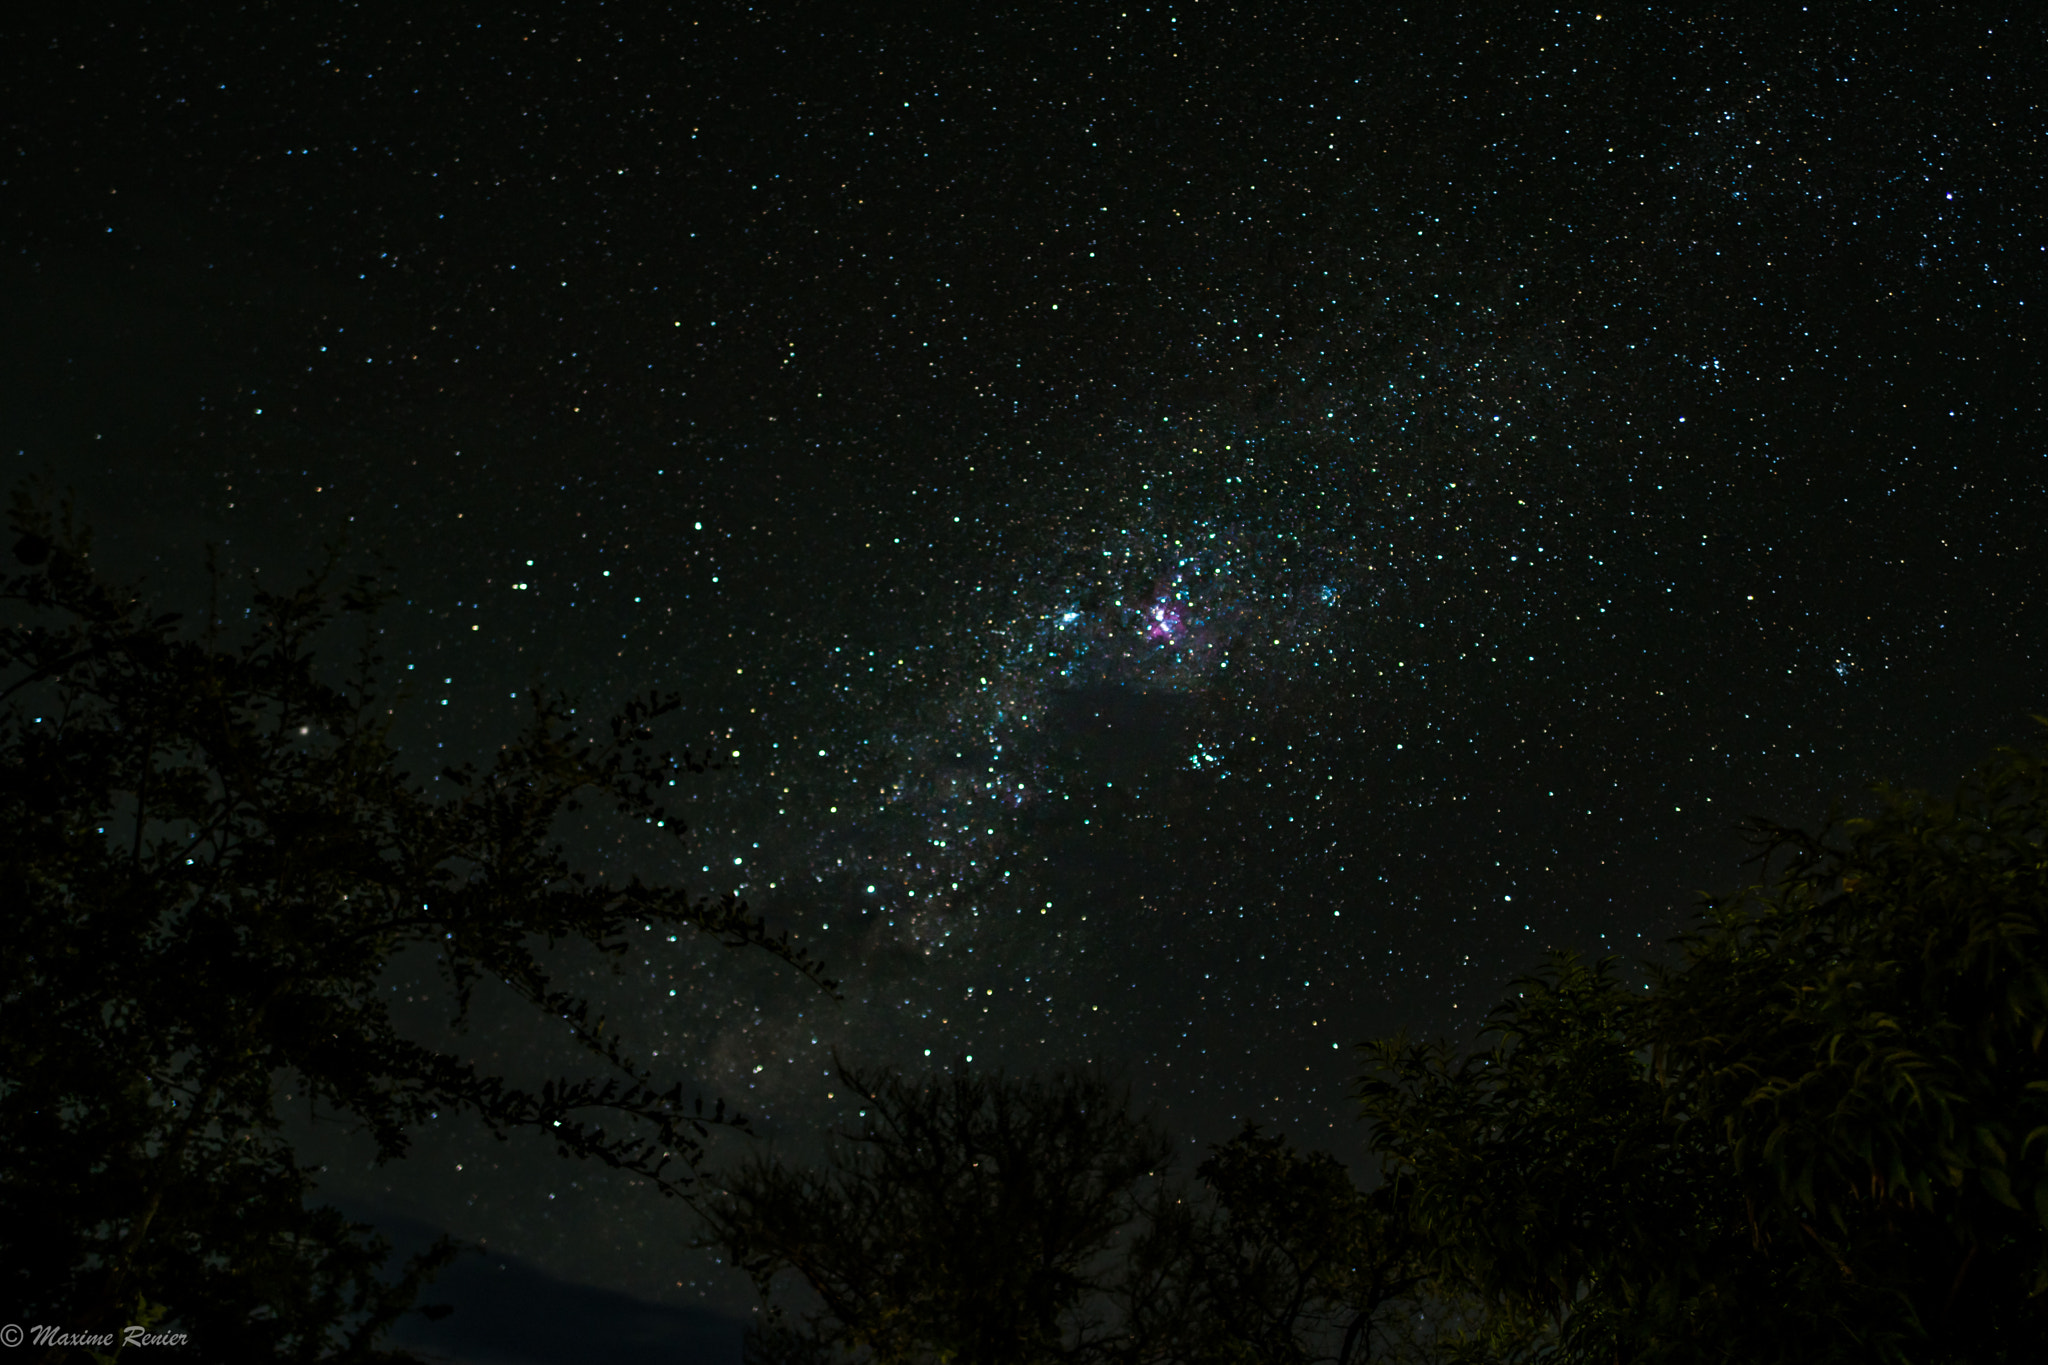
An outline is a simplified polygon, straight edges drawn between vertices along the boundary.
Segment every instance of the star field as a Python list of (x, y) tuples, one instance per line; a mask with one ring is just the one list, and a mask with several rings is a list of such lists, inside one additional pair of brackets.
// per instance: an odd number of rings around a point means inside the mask
[[(1117, 1064), (1192, 1144), (1222, 1139), (1252, 1117), (1354, 1158), (1350, 1043), (1379, 1032), (1463, 1030), (1552, 946), (1649, 955), (1684, 923), (1694, 892), (1741, 880), (1741, 816), (1815, 821), (1874, 779), (1941, 783), (2044, 705), (2042, 306), (2042, 19), (2023, 6), (1822, 9), (1721, 19), (1656, 8), (1044, 7), (863, 19), (838, 9), (590, 6), (253, 10), (215, 27), (62, 20), (8, 57), (25, 102), (7, 175), (10, 452), (77, 485), (114, 554), (187, 591), (205, 538), (237, 569), (292, 573), (330, 536), (391, 563), (387, 650), (416, 685), (407, 742), (437, 755), (486, 752), (539, 685), (566, 688), (590, 714), (652, 686), (685, 693), (693, 743), (721, 760), (681, 802), (691, 831), (578, 830), (604, 867), (742, 895), (832, 964), (844, 1002), (713, 946), (653, 937), (621, 978), (564, 957), (642, 1046), (800, 1145), (848, 1104), (831, 1058), (895, 1067)], [(678, 1250), (685, 1226), (620, 1182), (449, 1126), (406, 1167), (362, 1172), (335, 1146), (335, 1188), (583, 1279), (651, 1297), (743, 1304), (728, 1276)], [(526, 1075), (569, 1056), (538, 1024), (485, 1013), (463, 1044)], [(391, 987), (437, 1029), (429, 971), (401, 963)]]

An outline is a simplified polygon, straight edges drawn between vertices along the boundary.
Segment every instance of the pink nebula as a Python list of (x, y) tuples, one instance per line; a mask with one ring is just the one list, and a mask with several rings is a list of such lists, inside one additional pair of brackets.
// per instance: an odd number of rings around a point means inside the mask
[(1162, 598), (1153, 603), (1148, 612), (1149, 624), (1147, 633), (1150, 638), (1176, 640), (1180, 638), (1183, 626), (1179, 606), (1170, 600)]

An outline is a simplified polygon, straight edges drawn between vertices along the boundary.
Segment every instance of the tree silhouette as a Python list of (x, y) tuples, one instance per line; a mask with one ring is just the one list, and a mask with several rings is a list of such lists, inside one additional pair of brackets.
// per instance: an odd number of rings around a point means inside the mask
[(1949, 800), (1880, 788), (1881, 811), (1821, 837), (1761, 821), (1753, 826), (1766, 875), (1756, 886), (1709, 903), (1676, 968), (1655, 971), (1649, 990), (1624, 988), (1612, 964), (1560, 957), (1494, 1013), (1485, 1047), (1470, 1053), (1397, 1039), (1370, 1045), (1377, 1067), (1361, 1091), (1392, 1205), (1412, 1230), (1438, 1288), (1482, 1309), (1466, 1344), (1482, 1358), (1537, 1352), (1564, 1361), (2013, 1361), (2037, 1359), (2048, 1332), (2048, 771), (2038, 750), (2003, 749)]
[[(840, 1074), (867, 1105), (859, 1127), (839, 1133), (822, 1167), (805, 1169), (759, 1153), (725, 1178), (723, 1192), (700, 1205), (714, 1241), (755, 1278), (771, 1310), (749, 1353), (761, 1365), (860, 1359), (883, 1365), (954, 1361), (1010, 1365), (1044, 1362), (1362, 1363), (1387, 1336), (1376, 1320), (1415, 1284), (1382, 1217), (1329, 1155), (1301, 1153), (1251, 1127), (1198, 1168), (1203, 1190), (1184, 1189), (1169, 1178), (1171, 1143), (1155, 1125), (1132, 1113), (1127, 1095), (1090, 1072), (1019, 1078), (960, 1069), (921, 1079)], [(781, 1297), (777, 1279), (792, 1271), (800, 1285), (796, 1298)]]
[(1196, 1233), (1163, 1240), (1180, 1249), (1184, 1263), (1175, 1278), (1194, 1302), (1177, 1333), (1160, 1332), (1158, 1338), (1178, 1341), (1181, 1357), (1193, 1361), (1253, 1361), (1303, 1365), (1316, 1361), (1355, 1365), (1396, 1354), (1412, 1355), (1413, 1334), (1405, 1330), (1408, 1314), (1387, 1311), (1408, 1304), (1421, 1284), (1409, 1240), (1381, 1198), (1360, 1191), (1340, 1162), (1327, 1152), (1303, 1152), (1250, 1124), (1235, 1139), (1215, 1149), (1195, 1171), (1211, 1198), (1196, 1208)]
[(1084, 1074), (1015, 1081), (962, 1070), (923, 1082), (841, 1074), (869, 1108), (861, 1128), (844, 1134), (823, 1172), (791, 1167), (769, 1156), (755, 1156), (726, 1181), (726, 1194), (704, 1206), (713, 1234), (764, 1287), (784, 1269), (798, 1273), (822, 1304), (807, 1326), (813, 1347), (863, 1353), (880, 1363), (942, 1358), (1007, 1363), (1103, 1357), (1107, 1328), (1091, 1311), (1111, 1285), (1099, 1263), (1144, 1212), (1148, 1186), (1170, 1154), (1165, 1137), (1135, 1119), (1107, 1083)]
[[(653, 726), (678, 708), (674, 697), (637, 700), (594, 736), (583, 735), (559, 698), (538, 697), (526, 729), (485, 768), (452, 767), (425, 781), (406, 773), (389, 733), (399, 700), (385, 685), (370, 618), (379, 598), (366, 580), (330, 592), (326, 573), (287, 593), (255, 592), (244, 637), (230, 642), (212, 615), (196, 635), (95, 575), (76, 525), (23, 492), (14, 501), (17, 571), (0, 579), (10, 617), (0, 635), (0, 1154), (0, 1299), (17, 1318), (96, 1332), (166, 1320), (211, 1359), (394, 1360), (376, 1342), (453, 1250), (445, 1242), (384, 1281), (385, 1245), (329, 1208), (304, 1206), (312, 1181), (279, 1130), (279, 1083), (362, 1126), (385, 1161), (405, 1155), (409, 1132), (435, 1113), (469, 1112), (499, 1136), (537, 1129), (563, 1154), (605, 1162), (673, 1195), (689, 1182), (710, 1125), (744, 1122), (661, 1081), (578, 996), (553, 982), (536, 947), (580, 942), (619, 955), (633, 930), (686, 928), (777, 957), (831, 991), (818, 965), (731, 898), (697, 899), (672, 886), (606, 883), (571, 865), (555, 826), (587, 802), (674, 839), (684, 831), (663, 805), (677, 780), (706, 762), (654, 748)], [(408, 946), (430, 949), (463, 1015), (479, 985), (503, 988), (568, 1028), (602, 1074), (524, 1088), (400, 1033), (374, 987), (384, 966)], [(323, 632), (363, 622), (360, 650), (344, 678), (329, 679), (315, 654)]]

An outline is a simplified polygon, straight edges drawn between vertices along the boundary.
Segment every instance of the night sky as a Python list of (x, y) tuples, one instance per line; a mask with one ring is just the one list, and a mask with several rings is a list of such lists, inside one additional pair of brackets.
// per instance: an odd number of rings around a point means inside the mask
[[(1876, 779), (1943, 784), (2047, 706), (2043, 363), (2045, 16), (2036, 5), (1669, 8), (1130, 6), (358, 6), (321, 2), (108, 22), (85, 12), (5, 43), (3, 459), (77, 488), (110, 563), (196, 609), (202, 544), (269, 583), (297, 574), (332, 539), (389, 566), (391, 667), (417, 681), (407, 743), (438, 758), (487, 755), (545, 685), (595, 713), (652, 686), (690, 700), (674, 738), (725, 758), (693, 791), (687, 857), (589, 832), (594, 862), (743, 896), (828, 960), (845, 1000), (718, 946), (652, 937), (618, 980), (560, 957), (643, 1046), (797, 1152), (847, 1104), (831, 1055), (865, 1066), (1122, 1067), (1193, 1154), (1253, 1119), (1356, 1160), (1352, 1042), (1395, 1030), (1462, 1032), (1550, 947), (1655, 955), (1697, 902), (1744, 879), (1741, 816), (1815, 822)], [(681, 1210), (606, 1174), (453, 1122), (378, 1172), (324, 1129), (333, 1196), (390, 1221), (485, 1239), (539, 1313), (593, 1286), (662, 1312), (746, 1309), (744, 1282), (682, 1246)], [(557, 1034), (488, 1004), (462, 1045), (523, 1079), (570, 1058)], [(446, 1013), (422, 964), (400, 963), (389, 984), (430, 1034)]]

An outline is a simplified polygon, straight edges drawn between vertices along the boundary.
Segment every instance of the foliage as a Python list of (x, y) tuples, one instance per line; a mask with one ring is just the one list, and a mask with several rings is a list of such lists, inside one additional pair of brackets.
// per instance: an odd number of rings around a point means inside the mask
[[(822, 1169), (805, 1169), (759, 1154), (726, 1178), (724, 1194), (702, 1206), (713, 1240), (754, 1276), (772, 1312), (749, 1348), (758, 1362), (1126, 1362), (1364, 1362), (1375, 1345), (1374, 1316), (1409, 1287), (1394, 1250), (1377, 1240), (1382, 1223), (1333, 1157), (1301, 1153), (1252, 1127), (1201, 1165), (1206, 1199), (1169, 1182), (1170, 1141), (1100, 1076), (1064, 1073), (1033, 1080), (959, 1070), (921, 1080), (840, 1073), (868, 1105), (859, 1128), (839, 1133)], [(793, 1272), (809, 1292), (810, 1310), (795, 1312), (774, 1297), (782, 1273)]]
[(1709, 904), (1676, 969), (1656, 969), (1651, 990), (1627, 991), (1612, 964), (1561, 956), (1494, 1013), (1481, 1048), (1468, 1054), (1399, 1039), (1368, 1045), (1377, 1068), (1360, 1090), (1392, 1204), (1417, 1238), (1435, 1286), (1484, 1307), (1463, 1345), (1476, 1357), (1538, 1356), (1563, 1360), (2015, 1360), (2036, 1358), (2048, 1326), (2048, 953), (2048, 790), (2039, 753), (2004, 749), (1950, 800), (1881, 788), (1882, 811), (1822, 837), (1759, 822), (1765, 880)]
[(726, 1196), (704, 1208), (714, 1235), (763, 1286), (784, 1268), (798, 1272), (823, 1305), (810, 1334), (823, 1346), (865, 1353), (875, 1361), (972, 1360), (996, 1364), (1058, 1358), (1066, 1349), (1096, 1359), (1102, 1342), (1102, 1326), (1084, 1316), (1087, 1301), (1107, 1288), (1095, 1262), (1142, 1213), (1144, 1183), (1170, 1155), (1165, 1138), (1134, 1120), (1105, 1084), (1082, 1076), (1008, 1082), (963, 1071), (924, 1083), (841, 1074), (870, 1107), (860, 1129), (846, 1134), (823, 1172), (796, 1168), (756, 1155), (727, 1181)]
[[(1177, 1253), (1178, 1263), (1166, 1278), (1184, 1302), (1179, 1329), (1168, 1327), (1149, 1335), (1180, 1347), (1169, 1360), (1301, 1365), (1326, 1359), (1340, 1365), (1387, 1358), (1378, 1348), (1411, 1345), (1400, 1313), (1387, 1311), (1405, 1303), (1418, 1283), (1406, 1238), (1385, 1213), (1385, 1203), (1361, 1192), (1341, 1164), (1328, 1152), (1303, 1152), (1250, 1124), (1236, 1138), (1214, 1149), (1195, 1171), (1211, 1197), (1190, 1230), (1158, 1229), (1153, 1240)], [(1133, 1303), (1141, 1325), (1150, 1299)]]
[(1664, 1094), (1638, 1045), (1642, 1005), (1618, 982), (1612, 961), (1589, 964), (1566, 954), (1546, 973), (1517, 983), (1519, 995), (1495, 1011), (1483, 1047), (1461, 1055), (1447, 1045), (1390, 1040), (1368, 1045), (1378, 1070), (1360, 1086), (1373, 1150), (1381, 1159), (1386, 1196), (1422, 1247), (1422, 1260), (1439, 1294), (1487, 1306), (1461, 1345), (1475, 1360), (1554, 1355), (1567, 1359), (1689, 1358), (1694, 1348), (1713, 1359), (1703, 1331), (1704, 1270), (1747, 1238), (1740, 1211), (1717, 1178), (1712, 1143), (1666, 1112)]
[[(209, 1358), (380, 1359), (375, 1342), (451, 1249), (416, 1257), (393, 1284), (379, 1277), (386, 1248), (331, 1209), (304, 1205), (312, 1181), (281, 1134), (276, 1103), (281, 1086), (361, 1125), (384, 1161), (404, 1156), (409, 1132), (437, 1113), (469, 1112), (499, 1136), (536, 1129), (562, 1152), (637, 1173), (668, 1194), (685, 1185), (710, 1124), (742, 1122), (659, 1083), (579, 997), (552, 982), (537, 946), (582, 942), (617, 956), (633, 929), (688, 927), (778, 957), (830, 988), (816, 964), (732, 900), (695, 900), (673, 887), (606, 883), (571, 866), (554, 826), (586, 801), (680, 838), (662, 802), (679, 775), (705, 766), (652, 748), (652, 728), (677, 702), (657, 697), (634, 703), (594, 739), (582, 736), (561, 700), (540, 697), (525, 731), (485, 769), (451, 768), (424, 782), (403, 771), (390, 731), (400, 698), (383, 690), (366, 581), (330, 593), (321, 574), (289, 593), (255, 592), (245, 639), (230, 643), (214, 618), (196, 635), (95, 575), (83, 534), (23, 493), (15, 502), (18, 571), (0, 579), (10, 616), (0, 631), (0, 890), (8, 927), (0, 956), (0, 1297), (20, 1319), (112, 1331), (158, 1304)], [(432, 952), (464, 1016), (478, 984), (497, 983), (569, 1029), (608, 1075), (523, 1088), (401, 1034), (375, 987), (387, 963), (408, 947)], [(324, 632), (360, 621), (363, 641), (347, 679), (330, 682), (315, 656)]]
[(1648, 1013), (1661, 1078), (1721, 1141), (1762, 1255), (1796, 1264), (1797, 1300), (1812, 1329), (1891, 1353), (1981, 1360), (2035, 1358), (2048, 1333), (2048, 929), (2048, 768), (2040, 751), (2004, 749), (1949, 800), (1884, 788), (1879, 814), (1847, 823), (1834, 840), (1769, 825), (1758, 831), (1786, 866), (1771, 888), (1714, 903), (1701, 930), (1686, 939), (1687, 969), (1667, 977)]

